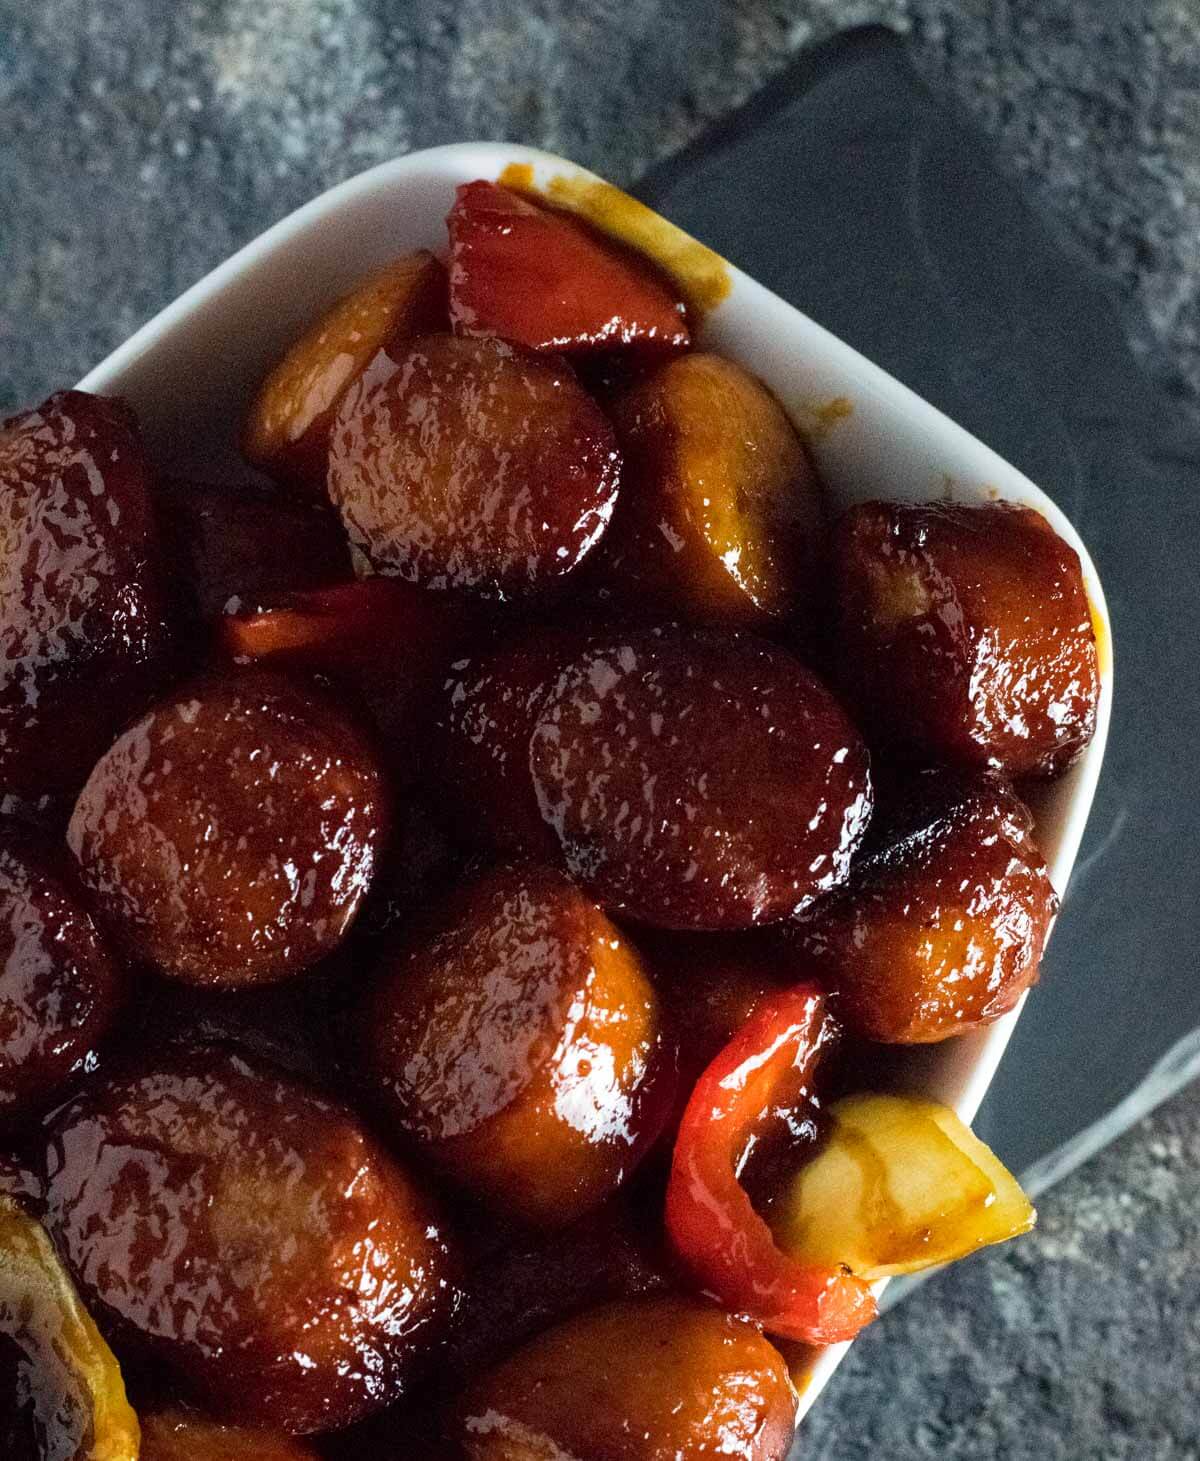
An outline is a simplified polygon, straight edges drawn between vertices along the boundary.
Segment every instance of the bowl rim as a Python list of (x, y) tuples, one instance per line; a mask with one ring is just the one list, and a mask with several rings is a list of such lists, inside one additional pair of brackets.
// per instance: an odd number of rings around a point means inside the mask
[[(871, 399), (875, 411), (899, 420), (952, 459), (970, 463), (977, 484), (998, 483), (991, 496), (1028, 504), (1042, 513), (1079, 555), (1101, 644), (1101, 692), (1094, 739), (1068, 775), (1070, 784), (1053, 854), (1047, 858), (1057, 891), (1064, 896), (1099, 779), (1111, 716), (1113, 690), (1112, 627), (1100, 578), (1080, 534), (1059, 507), (1027, 477), (927, 401), (802, 312), (726, 261), (730, 292), (706, 314), (699, 337), (735, 355), (738, 326), (749, 320), (768, 320), (797, 337), (833, 377), (853, 380), (857, 396)], [(612, 187), (596, 174), (550, 152), (510, 143), (460, 142), (415, 151), (367, 169), (326, 190), (255, 237), (157, 313), (80, 380), (77, 389), (118, 395), (127, 379), (219, 302), (225, 291), (240, 284), (296, 242), (326, 230), (347, 207), (383, 195), (401, 198), (407, 188), (439, 177), (447, 189), (475, 178), (497, 179), (509, 164), (527, 165), (538, 188), (562, 178)], [(969, 1125), (995, 1073), (1024, 1004), (975, 1038), (952, 1104)], [(832, 1375), (849, 1345), (830, 1346), (803, 1374), (798, 1421)], [(668, 236), (693, 246), (691, 237), (656, 215)]]

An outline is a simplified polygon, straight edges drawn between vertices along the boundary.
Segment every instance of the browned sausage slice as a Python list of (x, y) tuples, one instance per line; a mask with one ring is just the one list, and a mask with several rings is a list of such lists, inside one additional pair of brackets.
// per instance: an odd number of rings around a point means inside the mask
[(299, 1434), (339, 1427), (382, 1407), (396, 1396), (452, 1306), (454, 1266), (436, 1212), (415, 1181), (371, 1138), (350, 1111), (295, 1080), (212, 1047), (170, 1052), (96, 1088), (64, 1110), (47, 1148), (48, 1225), (89, 1305), (137, 1339), (197, 1390), (221, 1417)]
[(597, 906), (560, 873), (533, 865), (495, 869), (445, 901), (425, 927), (388, 958), (364, 1017), (368, 1071), (389, 1115), (449, 1175), (497, 1208), (539, 1225), (561, 1226), (600, 1202), (628, 1176), (661, 1128), (670, 1099), (657, 1000), (635, 950)]
[(1013, 776), (1058, 774), (1079, 756), (1094, 734), (1099, 694), (1098, 658), (1091, 612), (1078, 557), (1035, 510), (1004, 504), (982, 506), (867, 503), (854, 508), (840, 521), (833, 543), (837, 666), (872, 738), (902, 746), (920, 758), (972, 768), (998, 768)]
[(68, 842), (106, 921), (132, 952), (164, 973), (193, 983), (231, 987), (279, 979), (304, 969), (336, 948), (353, 920), (370, 883), (387, 822), (387, 793), (375, 754), (353, 723), (323, 693), (267, 671), (249, 671), (204, 677), (159, 703), (120, 737), (95, 768), (76, 805), (68, 830)]
[(168, 672), (172, 637), (151, 500), (151, 477), (135, 418), (123, 403), (69, 390), (0, 426), (0, 804), (57, 801), (75, 796), (92, 764), (125, 720), (145, 703)]
[(1041, 954), (1058, 901), (1033, 835), (1032, 816), (1001, 777), (985, 774), (975, 777), (931, 773), (919, 778), (887, 830), (879, 829), (879, 848), (858, 862), (846, 887), (808, 912), (797, 925), (800, 944), (826, 982), (837, 991), (839, 1012), (856, 1034), (884, 1043), (928, 1043), (991, 1022), (1012, 1008), (1037, 975)]
[(754, 629), (789, 617), (813, 597), (813, 566), (822, 533), (821, 488), (802, 441), (780, 405), (761, 382), (734, 363), (714, 354), (698, 353), (678, 357), (619, 396), (613, 412), (624, 461), (625, 486), (597, 562), (598, 584), (618, 603), (713, 624)]
[(438, 589), (470, 589), (493, 596), (518, 596), (544, 589), (573, 570), (597, 542), (610, 517), (618, 486), (618, 456), (611, 426), (562, 361), (535, 356), (497, 340), (427, 336), (390, 355), (380, 354), (342, 402), (333, 432), (328, 488), (352, 539), (378, 569)]
[(782, 1356), (755, 1328), (699, 1300), (665, 1297), (615, 1303), (579, 1316), (538, 1337), (469, 1389), (460, 1409), (460, 1436), (471, 1461), (537, 1461), (541, 1458), (586, 1457), (591, 1461), (699, 1461), (703, 1457), (728, 1456), (747, 1461), (782, 1461), (792, 1442), (797, 1404)]
[(710, 631), (641, 631), (596, 645), (573, 660), (544, 704), (532, 738), (531, 767), (543, 815), (556, 830), (569, 871), (587, 885), (606, 907), (651, 924), (676, 929), (733, 929), (782, 919), (843, 880), (870, 813), (871, 793), (867, 754), (858, 733), (825, 687), (788, 652), (762, 641)]

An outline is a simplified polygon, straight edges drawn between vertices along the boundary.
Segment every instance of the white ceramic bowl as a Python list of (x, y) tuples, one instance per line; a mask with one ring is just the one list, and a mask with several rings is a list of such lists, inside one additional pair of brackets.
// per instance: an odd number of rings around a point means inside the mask
[[(462, 144), (422, 151), (372, 169), (334, 188), (268, 230), (176, 300), (80, 382), (82, 390), (126, 396), (140, 415), (152, 450), (161, 464), (223, 475), (237, 467), (236, 433), (263, 373), (304, 326), (363, 273), (408, 248), (445, 249), (445, 219), (457, 184), (477, 178), (496, 179), (510, 163), (529, 166), (536, 186), (604, 184), (562, 158), (506, 144)], [(1096, 736), (1082, 760), (1047, 791), (1038, 808), (1039, 834), (1057, 890), (1065, 891), (1099, 777), (1112, 703), (1111, 636), (1103, 592), (1090, 557), (1070, 522), (1032, 482), (949, 419), (803, 314), (731, 266), (724, 267), (729, 292), (705, 317), (700, 339), (763, 377), (808, 433), (832, 497), (839, 507), (864, 499), (1015, 501), (1039, 509), (1080, 555), (1099, 631), (1103, 685)], [(972, 1121), (1020, 1014), (1019, 1009), (987, 1031), (923, 1050), (913, 1057), (924, 1089)], [(834, 1346), (804, 1379), (802, 1415), (832, 1374), (847, 1346)], [(658, 248), (695, 248), (685, 235), (646, 214)]]

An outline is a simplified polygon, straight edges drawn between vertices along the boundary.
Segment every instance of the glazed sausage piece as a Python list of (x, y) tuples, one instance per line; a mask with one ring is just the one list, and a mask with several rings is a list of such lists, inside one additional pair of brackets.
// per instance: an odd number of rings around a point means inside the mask
[(601, 1202), (629, 1174), (660, 1131), (671, 1096), (657, 1002), (635, 950), (587, 897), (558, 872), (531, 865), (496, 869), (450, 896), (424, 928), (386, 959), (363, 1020), (369, 1078), (391, 1119), (448, 1175), (501, 1211), (538, 1225), (561, 1226)]
[(281, 488), (242, 483), (235, 486), (168, 478), (159, 488), (160, 516), (169, 553), (197, 613), (205, 619), (257, 609), (285, 592), (315, 588), (351, 578), (350, 553), (338, 518), (327, 503), (299, 497)]
[(812, 566), (822, 531), (821, 489), (800, 437), (777, 401), (758, 380), (733, 363), (713, 354), (695, 353), (671, 361), (617, 399), (613, 413), (623, 457), (625, 485), (597, 563), (600, 585), (615, 601), (703, 622), (750, 628), (789, 618), (812, 593)]
[(542, 816), (529, 770), (530, 741), (541, 710), (564, 667), (584, 648), (587, 638), (578, 632), (544, 626), (502, 642), (495, 650), (456, 662), (445, 685), (437, 731), (440, 774), (465, 835), (506, 852), (527, 853), (554, 861), (558, 852), (557, 838)]
[(67, 838), (102, 916), (133, 953), (167, 975), (198, 984), (232, 987), (280, 979), (304, 969), (336, 948), (356, 915), (372, 877), (387, 821), (387, 794), (374, 752), (348, 718), (318, 690), (261, 670), (201, 678), (159, 703), (120, 737), (96, 766), (76, 804)]
[(395, 1400), (454, 1304), (454, 1265), (437, 1214), (414, 1180), (371, 1138), (349, 1110), (289, 1077), (213, 1046), (164, 1052), (140, 1068), (92, 1089), (60, 1115), (47, 1146), (47, 1224), (90, 1305), (172, 1368), (220, 1418), (301, 1435), (345, 1425)]
[(173, 633), (160, 570), (159, 541), (152, 513), (150, 474), (135, 418), (122, 403), (68, 390), (0, 426), (0, 801), (46, 805), (74, 797), (97, 757), (124, 721), (151, 697), (170, 670)]
[(787, 651), (748, 636), (670, 630), (637, 632), (595, 644), (568, 665), (543, 707), (531, 741), (530, 763), (543, 817), (555, 828), (569, 872), (587, 885), (606, 908), (663, 928), (733, 930), (782, 919), (843, 880), (870, 813), (871, 791), (867, 753), (855, 728), (823, 685)]
[(141, 1417), (141, 1448), (138, 1461), (317, 1461), (317, 1453), (306, 1443), (260, 1430), (222, 1425), (185, 1410), (167, 1410)]
[(96, 1067), (99, 1048), (114, 1025), (124, 995), (124, 975), (82, 899), (70, 867), (28, 835), (9, 828), (0, 833), (0, 1121), (25, 1116), (50, 1102), (68, 1081)]
[(997, 768), (1013, 776), (1058, 774), (1080, 755), (1094, 734), (1099, 693), (1098, 657), (1090, 608), (1077, 555), (1035, 510), (1003, 504), (980, 506), (867, 503), (849, 510), (836, 528), (833, 550), (837, 663), (845, 685), (872, 731), (923, 758), (974, 768)]
[(857, 863), (848, 886), (798, 920), (796, 936), (825, 983), (837, 992), (837, 1011), (854, 1033), (877, 1042), (913, 1044), (937, 1041), (994, 1020), (1012, 1008), (1037, 975), (1042, 950), (1058, 901), (1034, 838), (1032, 816), (1000, 776), (985, 773), (975, 777), (930, 772), (918, 780), (872, 852)]
[(611, 1304), (579, 1316), (537, 1338), (468, 1389), (459, 1411), (460, 1436), (471, 1461), (532, 1461), (551, 1456), (587, 1457), (591, 1461), (685, 1461), (722, 1454), (750, 1461), (782, 1461), (792, 1441), (797, 1403), (782, 1356), (755, 1328), (699, 1300), (663, 1297)]
[(396, 259), (368, 276), (318, 318), (297, 340), (267, 376), (248, 415), (243, 434), (243, 451), (247, 460), (282, 481), (304, 486), (323, 498), (331, 428), (340, 401), (381, 349), (396, 349), (406, 338), (447, 328), (447, 285), (445, 268), (430, 252), (419, 250)]
[(689, 334), (683, 305), (667, 282), (643, 256), (595, 233), (581, 219), (542, 206), (505, 187), (481, 180), (462, 185), (447, 220), (450, 244), (450, 306), (454, 332), (469, 336), (499, 336), (537, 350), (593, 351), (621, 346), (660, 351), (687, 347)]
[(436, 589), (464, 589), (503, 598), (544, 590), (576, 567), (600, 537), (610, 517), (618, 486), (619, 460), (611, 426), (562, 361), (534, 356), (498, 340), (427, 336), (390, 355), (381, 354), (347, 394), (339, 410), (332, 437), (328, 489), (352, 539), (378, 570)]

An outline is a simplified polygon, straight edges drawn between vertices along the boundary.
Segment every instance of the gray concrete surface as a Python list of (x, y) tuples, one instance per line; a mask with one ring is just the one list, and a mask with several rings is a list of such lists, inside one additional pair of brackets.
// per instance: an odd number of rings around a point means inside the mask
[[(1114, 280), (1134, 345), (1182, 398), (1200, 401), (1200, 0), (692, 0), (410, 0), (102, 0), (0, 0), (0, 409), (32, 400), (79, 375), (161, 305), (271, 221), (341, 177), (410, 148), (478, 136), (544, 144), (627, 182), (771, 77), (798, 48), (853, 23), (880, 19), (908, 32), (916, 65), (934, 86), (955, 97), (992, 140), (1002, 166), (1023, 179), (1065, 243)], [(1129, 1458), (1134, 1461), (1200, 1457), (1200, 1092), (1179, 1098), (1047, 1197), (1036, 1236), (937, 1278), (863, 1339), (807, 1425), (799, 1454), (822, 1461), (862, 1458)]]

